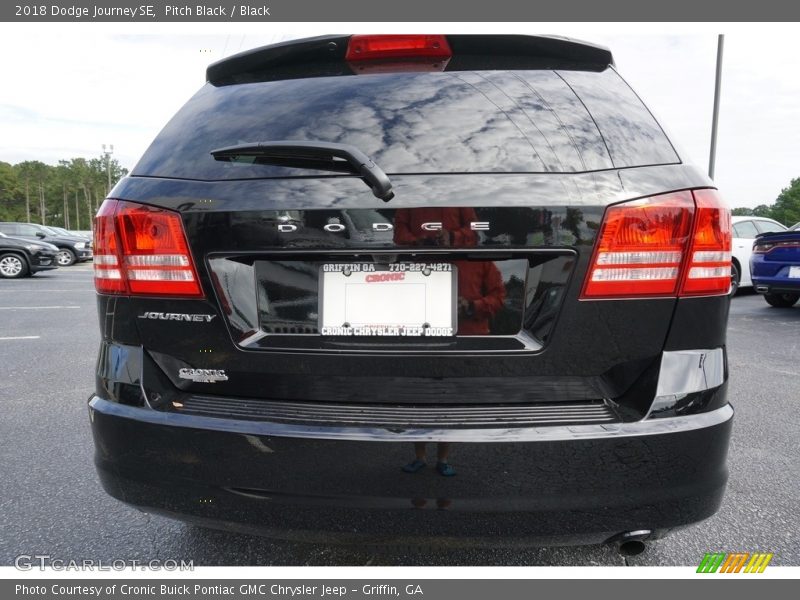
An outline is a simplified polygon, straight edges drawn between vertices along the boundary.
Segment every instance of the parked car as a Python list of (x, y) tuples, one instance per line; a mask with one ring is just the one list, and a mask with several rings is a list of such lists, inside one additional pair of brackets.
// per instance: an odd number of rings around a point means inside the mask
[(58, 235), (82, 238), (90, 242), (92, 241), (92, 237), (90, 233), (82, 232), (84, 233), (74, 232), (70, 231), (64, 228), (50, 225), (45, 228), (53, 232)]
[(732, 295), (739, 289), (753, 286), (750, 270), (750, 260), (755, 239), (759, 234), (785, 231), (787, 227), (776, 221), (765, 217), (745, 216), (732, 216), (733, 225), (732, 276)]
[(56, 259), (58, 266), (70, 266), (76, 262), (83, 262), (92, 259), (93, 254), (90, 242), (84, 238), (71, 235), (64, 235), (52, 230), (48, 227), (32, 223), (0, 222), (0, 232), (15, 237), (35, 241), (45, 241), (58, 247), (58, 253)]
[(32, 275), (38, 271), (57, 269), (56, 258), (58, 248), (54, 245), (39, 241), (34, 243), (29, 240), (10, 237), (0, 231), (0, 278), (20, 278)]
[(796, 231), (800, 230), (800, 222), (796, 223), (788, 229), (791, 231)]
[[(95, 281), (102, 333), (94, 394), (89, 403), (96, 466), (105, 491), (126, 503), (203, 525), (313, 541), (372, 542), (459, 540), (465, 543), (642, 543), (715, 514), (723, 497), (733, 411), (727, 399), (726, 333), (731, 277), (731, 214), (707, 176), (681, 158), (649, 111), (616, 71), (608, 49), (561, 38), (487, 35), (337, 36), (294, 41), (245, 52), (209, 66), (206, 84), (168, 123), (132, 171), (101, 206), (95, 221)], [(392, 234), (364, 237), (363, 229)]]
[(775, 233), (764, 234), (757, 237), (754, 244), (750, 265), (755, 291), (763, 295), (767, 303), (774, 307), (781, 308), (790, 308), (800, 299), (800, 231), (787, 231)]

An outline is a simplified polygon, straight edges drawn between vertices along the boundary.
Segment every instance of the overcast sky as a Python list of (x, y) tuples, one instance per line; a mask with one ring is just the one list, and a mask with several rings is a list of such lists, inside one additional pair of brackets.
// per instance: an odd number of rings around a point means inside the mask
[[(99, 156), (102, 144), (115, 144), (114, 157), (130, 169), (168, 119), (203, 84), (206, 65), (225, 56), (275, 41), (319, 33), (291, 25), (280, 28), (291, 33), (196, 35), (184, 34), (135, 35), (114, 33), (105, 29), (64, 25), (59, 28), (30, 29), (4, 23), (0, 25), (0, 54), (3, 58), (3, 84), (0, 88), (0, 160), (13, 163), (31, 159), (54, 163), (59, 159)], [(732, 206), (751, 206), (772, 202), (793, 177), (800, 177), (800, 42), (796, 36), (747, 32), (726, 34), (716, 182)], [(683, 34), (611, 35), (582, 30), (577, 34), (559, 29), (558, 34), (572, 35), (611, 47), (619, 70), (654, 113), (684, 156), (707, 170), (713, 97), (716, 38), (713, 34)], [(598, 25), (598, 32), (608, 30)]]

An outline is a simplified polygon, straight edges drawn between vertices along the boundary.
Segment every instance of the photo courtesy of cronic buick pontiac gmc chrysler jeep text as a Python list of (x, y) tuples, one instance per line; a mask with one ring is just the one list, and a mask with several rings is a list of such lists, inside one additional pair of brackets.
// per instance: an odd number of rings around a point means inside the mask
[(727, 481), (726, 457), (733, 413), (727, 399), (726, 333), (731, 277), (730, 212), (707, 177), (684, 161), (641, 100), (616, 71), (608, 49), (560, 38), (492, 35), (356, 35), (296, 40), (238, 54), (209, 66), (206, 83), (163, 129), (128, 177), (117, 184), (96, 214), (94, 269), (102, 337), (90, 412), (99, 475), (107, 492), (126, 503), (204, 525), (303, 540), (375, 543), (421, 540), (497, 545), (626, 542), (636, 545), (715, 514)]

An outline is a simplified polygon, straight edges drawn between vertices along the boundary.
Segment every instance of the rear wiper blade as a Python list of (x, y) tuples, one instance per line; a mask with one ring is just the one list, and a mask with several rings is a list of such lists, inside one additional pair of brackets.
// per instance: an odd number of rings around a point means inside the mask
[(284, 140), (241, 144), (213, 150), (210, 154), (218, 161), (253, 163), (353, 173), (361, 176), (372, 190), (375, 196), (387, 202), (394, 197), (391, 181), (382, 169), (361, 151), (352, 145), (317, 141), (300, 141)]

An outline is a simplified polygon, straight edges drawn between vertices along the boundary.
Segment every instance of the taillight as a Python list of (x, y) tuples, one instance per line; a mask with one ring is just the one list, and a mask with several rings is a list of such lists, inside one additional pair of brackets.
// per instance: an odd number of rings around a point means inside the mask
[(752, 253), (759, 254), (765, 254), (775, 249), (788, 248), (796, 248), (800, 247), (800, 241), (782, 241), (778, 242), (756, 241), (753, 246)]
[(656, 297), (726, 294), (729, 290), (731, 261), (731, 237), (730, 214), (713, 189), (672, 193), (623, 203), (609, 207), (605, 214), (588, 274), (581, 295), (582, 299)]
[(445, 35), (353, 35), (349, 40), (345, 58), (357, 72), (368, 73), (407, 71), (443, 71), (452, 55), (450, 46)]
[(143, 295), (200, 297), (202, 293), (187, 242), (180, 215), (169, 210), (116, 200), (105, 200), (95, 220), (95, 285), (98, 292)]
[(730, 212), (720, 198), (715, 189), (693, 190), (696, 207), (695, 219), (690, 252), (685, 276), (679, 294), (680, 296), (695, 295), (724, 295), (730, 292), (732, 259), (731, 255), (732, 233)]
[(127, 287), (123, 278), (119, 250), (119, 245), (114, 220), (114, 215), (118, 202), (114, 200), (104, 200), (94, 220), (94, 275), (96, 291), (103, 293), (127, 293)]
[(613, 205), (607, 209), (599, 234), (591, 269), (587, 278), (582, 296), (586, 298), (595, 298), (629, 296), (673, 296), (677, 291), (681, 265), (691, 231), (694, 203), (690, 192), (680, 192)]

